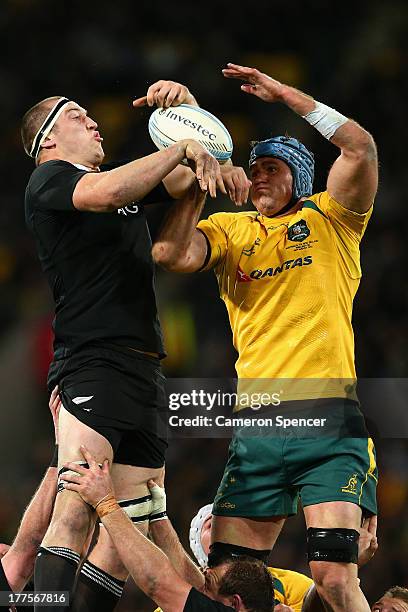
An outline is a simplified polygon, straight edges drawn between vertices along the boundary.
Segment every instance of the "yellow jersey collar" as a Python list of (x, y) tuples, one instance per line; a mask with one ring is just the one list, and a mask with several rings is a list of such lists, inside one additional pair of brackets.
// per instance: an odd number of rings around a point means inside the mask
[(269, 228), (283, 226), (281, 225), (287, 226), (291, 218), (295, 217), (297, 210), (296, 212), (287, 214), (288, 215), (283, 215), (279, 217), (267, 217), (260, 213), (256, 214), (256, 220), (267, 229)]

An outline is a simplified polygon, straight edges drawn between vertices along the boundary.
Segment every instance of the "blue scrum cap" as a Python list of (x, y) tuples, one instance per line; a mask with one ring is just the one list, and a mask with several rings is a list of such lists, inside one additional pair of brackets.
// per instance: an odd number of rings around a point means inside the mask
[(302, 197), (312, 195), (314, 172), (314, 155), (300, 142), (294, 138), (283, 136), (277, 136), (256, 143), (253, 147), (250, 153), (249, 164), (250, 167), (254, 164), (257, 158), (264, 157), (273, 157), (279, 159), (284, 162), (290, 167), (293, 178), (293, 182), (292, 201), (296, 201)]

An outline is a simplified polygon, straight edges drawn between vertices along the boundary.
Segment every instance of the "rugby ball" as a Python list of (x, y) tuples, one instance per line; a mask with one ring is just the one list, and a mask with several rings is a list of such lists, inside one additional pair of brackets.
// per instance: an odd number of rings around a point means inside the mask
[(198, 142), (204, 147), (222, 164), (231, 158), (233, 147), (232, 139), (226, 127), (213, 115), (202, 108), (189, 105), (182, 104), (174, 107), (156, 109), (150, 117), (148, 127), (150, 136), (159, 150), (163, 149), (183, 139), (192, 139)]

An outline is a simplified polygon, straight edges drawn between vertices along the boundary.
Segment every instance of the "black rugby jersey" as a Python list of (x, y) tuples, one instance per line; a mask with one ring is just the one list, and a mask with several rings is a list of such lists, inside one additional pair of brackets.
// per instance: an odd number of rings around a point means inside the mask
[(211, 599), (205, 595), (201, 593), (194, 588), (193, 587), (190, 591), (184, 607), (183, 612), (197, 612), (201, 611), (214, 612), (226, 612), (233, 611), (233, 607), (228, 607), (222, 604)]
[(37, 167), (32, 174), (26, 189), (25, 202), (26, 223), (35, 236), (41, 266), (47, 277), (55, 300), (54, 339), (54, 358), (58, 359), (69, 355), (85, 344), (105, 342), (164, 355), (162, 336), (157, 313), (154, 285), (154, 265), (151, 254), (151, 240), (146, 220), (143, 204), (172, 200), (161, 182), (141, 202), (133, 203), (114, 212), (100, 213), (79, 211), (73, 206), (72, 197), (76, 184), (87, 171), (65, 161), (52, 160)]

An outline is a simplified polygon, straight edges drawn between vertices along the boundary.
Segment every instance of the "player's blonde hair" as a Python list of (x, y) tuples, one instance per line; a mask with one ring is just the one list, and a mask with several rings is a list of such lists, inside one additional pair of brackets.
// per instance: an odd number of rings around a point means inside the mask
[(386, 591), (386, 592), (383, 597), (393, 598), (394, 599), (398, 599), (406, 603), (408, 603), (408, 589), (403, 587), (397, 586), (395, 586)]

